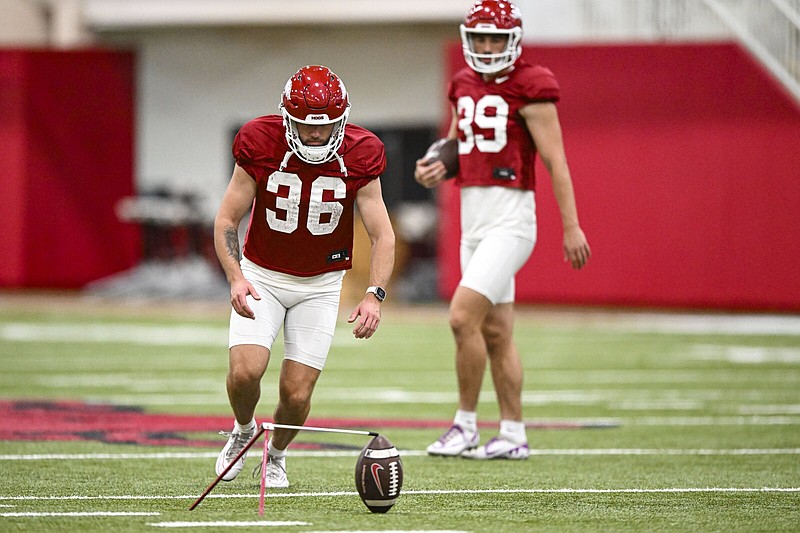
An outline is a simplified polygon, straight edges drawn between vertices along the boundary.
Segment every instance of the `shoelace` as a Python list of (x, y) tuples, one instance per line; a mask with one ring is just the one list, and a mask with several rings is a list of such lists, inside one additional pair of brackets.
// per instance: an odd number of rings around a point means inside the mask
[(493, 446), (502, 440), (497, 437), (494, 437), (485, 443), (484, 448), (487, 452), (488, 453)]
[[(511, 456), (515, 456), (520, 454), (523, 448), (527, 448), (527, 444), (523, 444), (519, 445), (515, 445), (515, 447), (503, 453)], [(490, 447), (491, 449), (495, 444), (504, 440), (498, 437), (494, 437), (485, 444), (484, 448), (487, 454), (491, 453)]]
[(218, 433), (229, 438), (233, 435), (234, 439), (226, 454), (226, 459), (230, 461), (237, 456), (253, 436), (253, 433), (237, 433), (221, 431)]
[[(273, 465), (283, 472), (285, 478), (286, 472), (282, 465), (276, 460), (272, 456), (268, 456), (268, 460), (267, 477), (274, 480), (279, 480), (280, 478), (279, 474), (274, 470), (270, 471), (269, 465)], [(253, 470), (252, 473), (252, 477), (256, 478), (260, 477), (262, 467), (262, 463), (260, 461)]]
[(463, 435), (464, 433), (463, 429), (460, 428), (460, 426), (451, 426), (451, 428), (438, 440), (443, 444), (456, 437), (459, 433)]

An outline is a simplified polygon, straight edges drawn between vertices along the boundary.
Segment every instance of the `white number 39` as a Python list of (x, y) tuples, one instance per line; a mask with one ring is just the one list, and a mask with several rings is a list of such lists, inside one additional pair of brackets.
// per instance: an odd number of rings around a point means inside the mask
[[(459, 154), (468, 154), (475, 148), (484, 153), (499, 153), (506, 145), (508, 140), (507, 129), (509, 109), (508, 103), (499, 95), (485, 95), (479, 99), (477, 103), (469, 96), (461, 96), (457, 102), (457, 110), (459, 118), (458, 127), (464, 134), (465, 140), (459, 143)], [(473, 125), (483, 130), (493, 130), (493, 135), (488, 139), (486, 135), (474, 132)], [(493, 114), (487, 116), (487, 109), (495, 109)]]

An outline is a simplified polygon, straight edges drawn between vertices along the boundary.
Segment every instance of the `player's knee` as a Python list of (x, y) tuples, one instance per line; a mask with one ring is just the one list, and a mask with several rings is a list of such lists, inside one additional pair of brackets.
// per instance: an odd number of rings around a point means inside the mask
[(248, 366), (240, 365), (241, 366), (230, 367), (228, 377), (229, 382), (235, 386), (245, 386), (260, 381), (262, 374), (259, 370)]
[(449, 324), (451, 329), (456, 336), (465, 328), (465, 323), (463, 315), (459, 313), (451, 311), (449, 318)]
[(501, 336), (499, 336), (498, 332), (494, 330), (488, 332), (484, 328), (483, 333), (486, 344), (488, 354), (496, 353), (499, 351), (503, 343), (503, 340)]
[(457, 337), (467, 336), (474, 333), (479, 332), (479, 326), (475, 319), (467, 312), (457, 309), (451, 309), (449, 320), (449, 324), (453, 334)]
[(494, 323), (483, 324), (482, 333), (487, 344), (487, 348), (490, 352), (500, 350), (511, 341), (511, 329), (502, 324)]
[(306, 411), (310, 406), (311, 394), (305, 388), (293, 388), (283, 387), (281, 389), (280, 396), (281, 404), (286, 408), (294, 412), (299, 412)]

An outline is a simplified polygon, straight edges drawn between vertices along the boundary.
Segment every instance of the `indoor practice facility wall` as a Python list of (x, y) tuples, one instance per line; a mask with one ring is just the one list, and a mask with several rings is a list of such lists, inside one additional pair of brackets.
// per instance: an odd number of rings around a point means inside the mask
[(0, 213), (0, 247), (5, 255), (0, 264), (0, 287), (78, 288), (89, 282), (129, 268), (138, 262), (140, 254), (139, 228), (120, 221), (114, 210), (119, 199), (133, 194), (134, 55), (130, 52), (97, 50), (64, 51), (0, 49), (0, 194), (4, 206)]
[[(566, 46), (526, 46), (523, 55), (529, 62), (550, 67), (561, 84), (562, 99), (558, 107), (582, 225), (594, 253), (586, 269), (574, 272), (563, 260), (560, 217), (547, 173), (539, 162), (537, 173), (538, 243), (528, 264), (516, 276), (518, 302), (800, 311), (800, 210), (800, 108), (762, 66), (735, 43), (709, 44)], [(450, 183), (439, 192), (440, 214), (439, 264), (441, 297), (449, 298), (458, 283), (458, 192)], [(465, 66), (459, 44), (448, 48), (450, 74)]]

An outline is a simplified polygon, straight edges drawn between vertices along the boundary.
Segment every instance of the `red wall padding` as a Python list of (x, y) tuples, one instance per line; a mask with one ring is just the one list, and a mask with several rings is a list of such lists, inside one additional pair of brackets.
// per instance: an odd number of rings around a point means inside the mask
[(129, 52), (0, 50), (0, 195), (2, 199), (0, 244), (5, 256), (0, 263), (0, 287), (77, 288), (89, 282), (133, 266), (140, 256), (140, 239), (138, 229), (117, 219), (113, 208), (119, 199), (133, 194), (134, 56)]
[[(573, 271), (562, 260), (560, 218), (546, 170), (539, 163), (537, 201), (539, 236), (533, 257), (517, 276), (518, 302), (800, 311), (800, 108), (773, 78), (736, 44), (690, 45), (531, 46), (524, 49), (525, 59), (551, 68), (563, 87), (559, 111), (581, 219), (594, 255), (585, 270)], [(443, 297), (450, 297), (458, 282), (458, 191), (448, 183), (441, 191), (440, 277)], [(450, 74), (464, 65), (459, 44), (448, 48)]]

